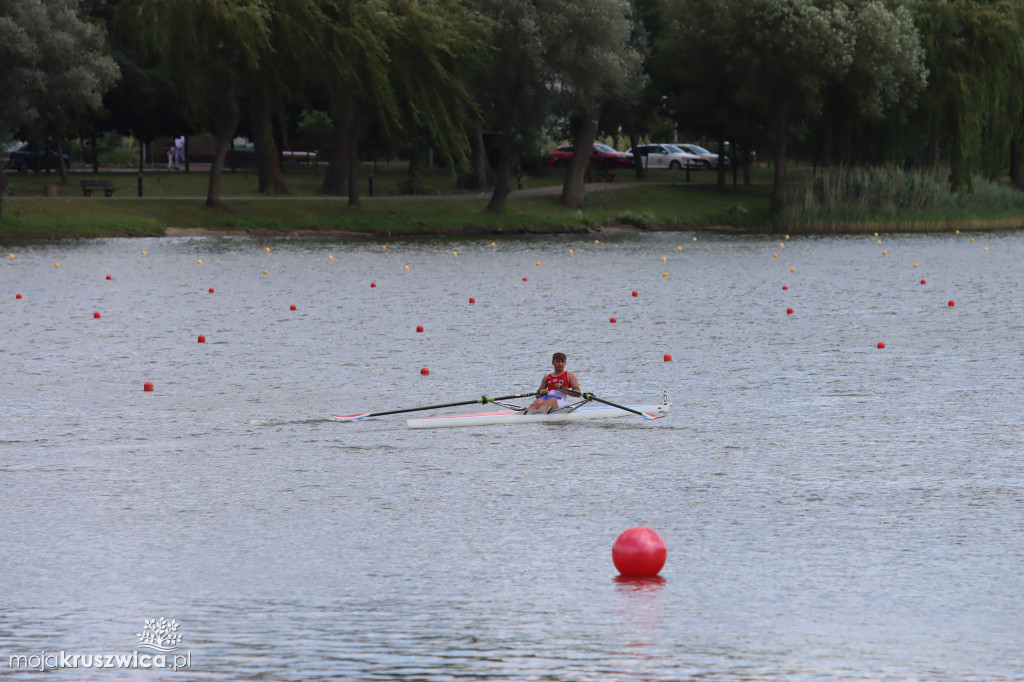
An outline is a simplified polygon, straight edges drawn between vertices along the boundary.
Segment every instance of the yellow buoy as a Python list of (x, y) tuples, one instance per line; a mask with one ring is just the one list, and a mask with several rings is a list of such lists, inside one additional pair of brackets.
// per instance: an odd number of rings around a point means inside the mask
[(667, 258), (666, 257), (662, 257), (662, 259), (661, 259), (663, 263), (667, 262)]
[(773, 253), (773, 258), (778, 258), (778, 254), (777, 253)]
[(677, 246), (677, 251), (682, 251), (683, 246)]
[(790, 271), (793, 272), (797, 271), (796, 270), (795, 267), (792, 267)]
[(573, 255), (574, 252), (573, 249), (569, 249), (569, 251), (568, 251), (570, 255)]
[(333, 261), (333, 255), (329, 255), (329, 258), (327, 258), (331, 261)]
[(146, 254), (147, 256), (147, 252), (144, 249), (141, 253), (141, 255), (145, 256)]
[(916, 262), (913, 266), (914, 268), (918, 268), (919, 266)]
[(54, 267), (56, 268), (60, 268), (60, 264), (59, 263), (55, 263)]
[(491, 242), (491, 246), (494, 247), (496, 246), (496, 243), (495, 242)]
[(692, 239), (692, 241), (697, 241), (697, 237), (695, 235)]
[(971, 237), (970, 242), (974, 243), (972, 242), (975, 242), (975, 240), (976, 239), (972, 238)]
[(405, 265), (404, 268), (405, 270), (409, 270), (410, 269), (408, 265)]
[(883, 250), (882, 255), (887, 255), (887, 251)]
[(386, 245), (382, 245), (381, 248), (382, 250), (386, 250), (387, 248), (387, 246)]
[(12, 252), (10, 255), (9, 253), (9, 258), (11, 259), (15, 258), (14, 254)]
[(666, 272), (663, 273), (663, 278), (667, 278), (668, 277), (668, 273)]
[(536, 266), (539, 267), (541, 266), (541, 264), (538, 260), (538, 262), (536, 262)]
[(269, 253), (271, 251), (270, 247), (266, 247), (265, 250), (265, 251)]
[(595, 239), (594, 242), (596, 244), (600, 243), (598, 242), (600, 241)]
[(452, 254), (453, 257), (457, 257), (458, 255), (457, 251), (453, 251)]
[(988, 251), (988, 247), (985, 247), (984, 250), (986, 252)]
[(198, 261), (197, 259), (197, 264), (203, 265), (202, 264), (203, 262), (200, 258)]
[(263, 275), (267, 275), (269, 274), (267, 270), (264, 270), (263, 273)]

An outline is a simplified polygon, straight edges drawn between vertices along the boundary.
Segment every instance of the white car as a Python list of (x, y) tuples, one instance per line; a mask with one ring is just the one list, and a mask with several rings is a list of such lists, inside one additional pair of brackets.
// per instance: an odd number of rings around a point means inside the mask
[[(640, 144), (636, 148), (640, 155), (643, 167), (653, 169), (663, 168), (675, 170), (686, 168), (698, 169), (703, 168), (703, 160), (699, 157), (687, 152), (672, 144), (662, 143)], [(632, 148), (627, 153), (633, 154)]]
[[(704, 169), (717, 169), (719, 155), (695, 144), (689, 143), (685, 144), (677, 144), (676, 146), (689, 153), (698, 156), (702, 161)], [(730, 160), (728, 156), (723, 156), (723, 164), (726, 168), (730, 167)]]

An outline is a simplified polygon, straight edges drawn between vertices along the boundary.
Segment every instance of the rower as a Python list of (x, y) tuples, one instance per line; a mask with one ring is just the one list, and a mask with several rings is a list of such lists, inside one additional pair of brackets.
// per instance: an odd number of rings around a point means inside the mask
[(537, 399), (525, 409), (528, 411), (539, 410), (549, 411), (564, 407), (569, 396), (559, 389), (565, 387), (577, 392), (581, 390), (575, 375), (565, 369), (567, 358), (563, 352), (555, 352), (552, 357), (553, 372), (546, 375), (542, 381), (537, 393)]

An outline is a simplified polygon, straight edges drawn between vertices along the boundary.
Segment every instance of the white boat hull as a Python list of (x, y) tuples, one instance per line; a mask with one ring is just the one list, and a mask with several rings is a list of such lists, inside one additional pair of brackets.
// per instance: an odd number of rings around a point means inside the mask
[[(524, 413), (520, 411), (506, 410), (491, 412), (450, 415), (442, 415), (423, 418), (407, 419), (408, 428), (418, 429), (510, 424), (562, 422), (590, 419), (629, 416), (641, 419), (638, 415), (618, 408), (605, 405), (585, 405), (574, 410), (550, 413)], [(669, 412), (670, 402), (659, 405), (628, 405), (630, 409), (656, 416), (664, 416)]]

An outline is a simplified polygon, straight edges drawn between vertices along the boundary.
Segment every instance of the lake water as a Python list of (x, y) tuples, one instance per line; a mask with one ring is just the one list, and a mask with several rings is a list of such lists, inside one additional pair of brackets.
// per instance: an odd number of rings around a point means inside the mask
[[(165, 679), (171, 671), (139, 670), (146, 620), (175, 619), (182, 640), (164, 662), (181, 665), (173, 679), (312, 680), (1024, 680), (1024, 437), (1024, 232), (794, 239), (675, 233), (534, 237), (528, 240), (379, 242), (302, 238), (179, 238), (6, 244), (0, 256), (0, 373), (0, 675), (35, 680), (39, 673), (10, 671), (12, 655), (39, 658), (52, 679)], [(617, 403), (673, 402), (669, 417), (419, 431), (405, 428), (406, 414), (339, 424), (329, 414), (416, 407), (536, 389), (555, 350), (564, 350), (583, 387)], [(617, 534), (638, 524), (658, 530), (669, 550), (660, 579), (619, 580), (610, 555)], [(133, 654), (135, 664), (97, 671), (83, 657)]]

